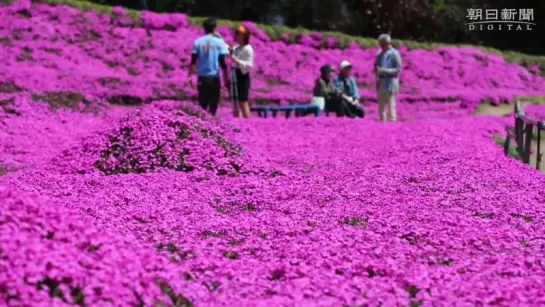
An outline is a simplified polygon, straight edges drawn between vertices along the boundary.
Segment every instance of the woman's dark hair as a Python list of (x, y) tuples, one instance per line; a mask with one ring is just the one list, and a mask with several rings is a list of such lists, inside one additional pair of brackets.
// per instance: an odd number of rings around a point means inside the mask
[(243, 36), (245, 46), (246, 45), (248, 45), (250, 41), (250, 34), (249, 30), (245, 27), (241, 25), (236, 29), (235, 34), (237, 35), (242, 34)]
[(326, 64), (324, 65), (320, 68), (321, 77), (322, 76), (324, 76), (332, 72), (333, 70), (333, 69), (330, 65)]
[(217, 22), (215, 18), (211, 17), (210, 17), (204, 21), (203, 25), (205, 32), (205, 33), (209, 34), (214, 32), (216, 30), (217, 26)]

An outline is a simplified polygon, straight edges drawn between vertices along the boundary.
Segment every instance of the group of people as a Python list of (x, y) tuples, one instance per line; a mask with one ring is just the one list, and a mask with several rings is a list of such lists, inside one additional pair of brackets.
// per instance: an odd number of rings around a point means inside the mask
[[(316, 81), (313, 92), (312, 104), (317, 106), (330, 112), (334, 112), (340, 117), (345, 116), (354, 118), (355, 117), (363, 118), (365, 114), (363, 107), (361, 105), (359, 91), (355, 79), (351, 76), (352, 64), (344, 59), (339, 65), (339, 72), (337, 76), (333, 77), (334, 70), (332, 66), (326, 64), (320, 68), (320, 76)], [(392, 47), (390, 35), (385, 34), (381, 34), (378, 39), (380, 48), (375, 58), (373, 73), (376, 77), (376, 89), (378, 94), (379, 110), (379, 114), (381, 121), (396, 121), (396, 115), (395, 96), (399, 89), (399, 75), (402, 64), (399, 52)]]
[[(228, 46), (216, 30), (217, 24), (215, 18), (208, 18), (204, 23), (205, 35), (199, 38), (194, 42), (188, 79), (191, 83), (193, 73), (197, 73), (198, 85), (198, 98), (200, 106), (214, 116), (219, 105), (221, 88), (220, 73), (221, 69), (226, 87), (230, 92), (234, 117), (250, 118), (249, 96), (251, 76), (250, 72), (253, 67), (254, 57), (254, 51), (250, 43), (250, 31), (241, 24), (235, 31), (235, 46)], [(342, 117), (361, 118), (365, 117), (365, 112), (361, 104), (359, 92), (356, 81), (351, 75), (353, 65), (345, 60), (338, 65), (338, 74), (334, 76), (335, 69), (330, 65), (323, 65), (320, 69), (320, 76), (316, 81), (313, 92), (312, 104)], [(399, 74), (402, 67), (400, 53), (391, 45), (391, 37), (386, 34), (381, 34), (378, 39), (380, 49), (376, 55), (373, 72), (376, 77), (376, 88), (378, 96), (380, 120), (385, 121), (396, 121), (395, 95), (399, 90)], [(232, 70), (228, 69), (226, 60), (227, 56), (231, 58)]]
[[(216, 30), (217, 24), (215, 18), (209, 18), (204, 23), (204, 27), (205, 35), (197, 39), (193, 44), (192, 53), (188, 78), (188, 82), (192, 83), (192, 75), (196, 73), (198, 83), (197, 87), (198, 93), (198, 100), (201, 107), (206, 110), (213, 116), (215, 116), (220, 100), (221, 92), (220, 69), (223, 75), (223, 79), (227, 88), (230, 92), (232, 102), (234, 117), (250, 118), (250, 110), (248, 102), (249, 98), (250, 82), (250, 71), (253, 66), (254, 51), (250, 43), (250, 33), (248, 29), (241, 25), (235, 30), (235, 39), (236, 45), (230, 46), (225, 42), (221, 36)], [(227, 56), (231, 58), (232, 68), (229, 72), (226, 60)]]
[(328, 111), (335, 112), (340, 117), (346, 116), (353, 118), (358, 117), (363, 118), (365, 114), (364, 110), (360, 103), (359, 91), (355, 79), (351, 76), (352, 64), (347, 61), (342, 61), (339, 66), (339, 74), (333, 78), (334, 70), (332, 66), (326, 64), (320, 68), (320, 76), (316, 81), (313, 92), (312, 104), (317, 106), (321, 109)]

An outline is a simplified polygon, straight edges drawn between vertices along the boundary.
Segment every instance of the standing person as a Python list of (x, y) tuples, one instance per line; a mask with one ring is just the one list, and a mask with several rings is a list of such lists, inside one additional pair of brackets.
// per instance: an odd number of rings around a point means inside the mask
[(333, 81), (337, 90), (339, 91), (342, 98), (346, 103), (347, 109), (347, 116), (352, 118), (357, 117), (362, 118), (365, 116), (365, 112), (359, 102), (360, 97), (358, 88), (355, 79), (351, 76), (352, 64), (347, 61), (342, 61), (339, 65), (339, 69), (340, 73), (337, 75)]
[(399, 89), (400, 85), (398, 76), (402, 67), (401, 57), (398, 51), (392, 47), (390, 34), (383, 34), (379, 36), (378, 41), (380, 49), (376, 56), (374, 72), (377, 77), (377, 89), (378, 95), (380, 120), (384, 122), (387, 118), (386, 109), (387, 104), (389, 108), (389, 115), (388, 120), (392, 122), (396, 122), (396, 107), (395, 96)]
[(208, 18), (204, 23), (204, 27), (205, 35), (197, 39), (194, 43), (192, 53), (190, 68), (188, 75), (188, 81), (191, 82), (192, 75), (196, 72), (198, 77), (198, 98), (200, 106), (205, 110), (209, 111), (212, 116), (215, 116), (219, 104), (221, 89), (221, 83), (219, 73), (220, 66), (222, 68), (224, 81), (229, 89), (229, 83), (228, 72), (225, 57), (229, 53), (225, 43), (222, 39), (214, 35), (217, 25), (215, 18)]
[(250, 71), (253, 66), (254, 56), (254, 52), (253, 48), (250, 44), (250, 33), (248, 29), (241, 24), (235, 31), (235, 40), (237, 44), (232, 49), (232, 53), (231, 57), (233, 64), (231, 87), (231, 98), (233, 101), (233, 112), (235, 117), (240, 117), (241, 113), (244, 118), (250, 118), (249, 96), (250, 84)]

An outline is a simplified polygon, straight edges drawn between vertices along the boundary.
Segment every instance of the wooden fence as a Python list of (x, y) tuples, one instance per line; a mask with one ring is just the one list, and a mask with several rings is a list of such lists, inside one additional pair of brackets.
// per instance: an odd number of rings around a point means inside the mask
[(506, 127), (507, 135), (504, 145), (505, 154), (508, 155), (511, 144), (514, 140), (516, 146), (516, 150), (522, 161), (527, 164), (530, 164), (530, 159), (532, 148), (532, 141), (535, 140), (537, 144), (536, 160), (535, 167), (539, 171), (542, 157), (541, 148), (541, 137), (542, 131), (545, 131), (545, 122), (530, 118), (525, 114), (519, 101), (516, 101), (514, 105), (514, 111), (515, 127)]

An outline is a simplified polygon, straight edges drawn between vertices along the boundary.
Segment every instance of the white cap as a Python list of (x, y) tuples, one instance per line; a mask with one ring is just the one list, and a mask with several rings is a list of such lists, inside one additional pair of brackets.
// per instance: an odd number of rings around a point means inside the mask
[(342, 70), (348, 67), (351, 67), (352, 65), (351, 63), (345, 60), (343, 61), (339, 64), (339, 70)]

